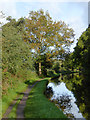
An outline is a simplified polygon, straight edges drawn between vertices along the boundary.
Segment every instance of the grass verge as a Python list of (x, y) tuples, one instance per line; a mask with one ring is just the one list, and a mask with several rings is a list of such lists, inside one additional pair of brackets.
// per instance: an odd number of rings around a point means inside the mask
[(48, 100), (44, 94), (43, 94), (46, 88), (46, 83), (47, 85), (48, 81), (49, 80), (45, 79), (43, 80), (42, 80), (36, 84), (37, 85), (33, 88), (32, 89), (29, 95), (28, 99), (26, 103), (26, 106), (24, 110), (25, 118), (65, 118), (65, 120), (66, 120), (67, 117), (63, 114), (63, 112), (58, 109), (55, 105), (56, 104), (52, 103), (49, 99)]
[[(18, 105), (23, 97), (23, 95), (20, 95), (16, 103), (13, 107), (13, 108), (8, 116), (8, 118), (17, 118), (16, 112), (17, 108)], [(25, 84), (27, 84), (30, 85), (28, 84), (33, 85), (39, 78), (37, 79), (33, 79), (26, 81), (25, 80)]]
[(8, 116), (8, 118), (17, 118), (16, 113), (17, 107), (20, 101), (23, 97), (23, 95), (20, 95), (16, 103)]
[(20, 94), (18, 93), (25, 91), (26, 87), (27, 89), (27, 84), (23, 83), (18, 83), (18, 87), (13, 89), (9, 89), (8, 92), (8, 94), (4, 95), (3, 94), (2, 101), (2, 115), (3, 115), (11, 103), (17, 96), (18, 95)]

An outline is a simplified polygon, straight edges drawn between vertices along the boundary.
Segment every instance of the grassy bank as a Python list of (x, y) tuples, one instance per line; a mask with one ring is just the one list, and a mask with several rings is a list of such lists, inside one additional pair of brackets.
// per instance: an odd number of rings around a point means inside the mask
[[(4, 91), (4, 94), (2, 94), (2, 117), (4, 113), (5, 113), (9, 106), (15, 98), (17, 98), (18, 95), (20, 98), (20, 99), (24, 96), (21, 94), (19, 94), (25, 91), (28, 85), (29, 84), (27, 83), (32, 84), (39, 79), (38, 77), (34, 76), (33, 80), (31, 75), (31, 79), (29, 80), (23, 81), (22, 78), (19, 78), (15, 77), (17, 78), (14, 77), (9, 79), (13, 81), (12, 86), (12, 88), (10, 84), (8, 84), (7, 90)], [(17, 105), (20, 101), (19, 99), (16, 104), (15, 104), (13, 109), (10, 114), (9, 117), (9, 118), (13, 117), (11, 118), (15, 118), (16, 114), (16, 111), (15, 113), (17, 106)]]
[(8, 116), (8, 118), (17, 118), (16, 112), (18, 104), (20, 103), (20, 101), (23, 97), (23, 95), (20, 95), (16, 103), (11, 111)]
[(58, 109), (55, 105), (54, 103), (50, 102), (50, 100), (48, 100), (44, 94), (43, 94), (45, 90), (46, 86), (46, 85), (48, 81), (49, 80), (45, 79), (43, 80), (36, 84), (37, 85), (33, 88), (32, 89), (29, 95), (26, 105), (24, 112), (25, 114), (25, 118), (67, 118), (63, 113), (63, 112)]
[(9, 89), (8, 90), (7, 94), (5, 95), (3, 95), (2, 100), (2, 116), (4, 114), (11, 103), (18, 95), (21, 95), (18, 93), (25, 91), (26, 87), (27, 89), (27, 84), (23, 83), (18, 83), (18, 87), (17, 88)]

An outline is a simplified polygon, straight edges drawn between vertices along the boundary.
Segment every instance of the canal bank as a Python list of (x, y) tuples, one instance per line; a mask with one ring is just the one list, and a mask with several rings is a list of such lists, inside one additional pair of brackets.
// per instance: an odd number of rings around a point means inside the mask
[[(68, 118), (79, 118), (84, 120), (88, 120), (89, 114), (90, 116), (89, 111), (90, 109), (88, 109), (89, 107), (89, 97), (87, 96), (88, 92), (88, 89), (85, 84), (83, 86), (83, 79), (85, 79), (81, 74), (77, 73), (73, 74), (64, 74), (66, 75), (60, 74), (60, 76), (57, 80), (55, 79), (51, 79), (51, 80), (47, 86), (47, 90), (50, 90), (51, 93), (51, 94), (49, 93), (50, 97), (49, 99), (53, 102), (54, 102), (57, 107), (61, 110), (63, 110), (64, 114), (66, 114)], [(86, 90), (86, 94), (84, 94), (85, 92)], [(53, 95), (50, 95), (52, 94), (53, 92)], [(48, 93), (47, 91), (46, 93)]]
[(48, 84), (48, 79), (45, 79), (37, 83), (35, 87), (32, 89), (30, 93), (27, 101), (26, 104), (25, 111), (24, 109), (25, 118), (62, 118), (66, 120), (67, 119), (68, 119), (64, 113), (55, 106), (55, 104), (48, 99), (46, 97), (44, 94), (44, 92), (46, 88), (47, 82)]

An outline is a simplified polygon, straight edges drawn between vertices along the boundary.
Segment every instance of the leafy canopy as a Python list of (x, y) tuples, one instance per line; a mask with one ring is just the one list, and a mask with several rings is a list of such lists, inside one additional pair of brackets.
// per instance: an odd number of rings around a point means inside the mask
[(5, 71), (5, 69), (12, 74), (16, 74), (21, 70), (23, 69), (24, 70), (26, 69), (31, 70), (34, 68), (32, 67), (33, 65), (31, 54), (29, 47), (22, 39), (22, 35), (20, 30), (21, 26), (20, 25), (22, 24), (17, 24), (21, 21), (19, 20), (18, 19), (17, 23), (15, 19), (9, 19), (11, 17), (8, 17), (8, 18), (9, 22), (6, 24), (2, 26), (2, 63), (3, 71)]
[(62, 21), (53, 21), (48, 12), (44, 13), (44, 12), (42, 9), (38, 11), (32, 11), (29, 13), (29, 17), (26, 19), (25, 30), (26, 28), (26, 33), (24, 33), (24, 41), (26, 41), (30, 43), (30, 48), (33, 49), (34, 49), (36, 56), (38, 56), (42, 54), (47, 54), (49, 57), (50, 58), (60, 55), (62, 55), (65, 51), (70, 46), (73, 41), (72, 39), (74, 36), (74, 31), (70, 28)]

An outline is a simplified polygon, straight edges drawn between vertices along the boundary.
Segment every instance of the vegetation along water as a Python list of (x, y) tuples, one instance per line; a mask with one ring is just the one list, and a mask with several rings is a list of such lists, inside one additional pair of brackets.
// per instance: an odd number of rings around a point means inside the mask
[[(0, 58), (0, 62), (2, 59), (2, 65), (0, 64), (0, 72), (2, 68), (2, 82), (0, 82), (0, 91), (2, 88), (2, 96), (0, 93), (0, 97), (2, 97), (2, 114), (0, 114), (0, 118), (2, 118), (4, 114), (14, 99), (19, 98), (16, 103), (11, 112), (8, 116), (10, 118), (16, 118), (16, 110), (19, 103), (23, 96), (23, 92), (27, 89), (28, 85), (32, 85), (35, 81), (43, 79), (37, 83), (32, 89), (30, 93), (26, 102), (26, 106), (23, 113), (25, 118), (64, 118), (66, 119), (76, 117), (76, 118), (81, 117), (86, 118), (84, 119), (89, 120), (90, 116), (90, 96), (89, 92), (90, 82), (89, 78), (90, 72), (90, 27), (87, 28), (78, 39), (76, 46), (73, 52), (70, 52), (70, 47), (74, 41), (74, 30), (67, 25), (64, 21), (53, 21), (48, 12), (49, 11), (45, 12), (41, 9), (37, 11), (30, 11), (28, 18), (24, 17), (17, 19), (17, 20), (9, 16), (6, 19), (7, 22), (5, 24), (1, 24), (0, 31), (2, 30), (2, 51), (2, 57)], [(66, 92), (67, 94), (60, 95), (59, 98), (52, 99), (54, 94), (56, 90), (54, 90), (55, 84), (58, 92), (58, 84), (66, 86), (68, 89)], [(69, 104), (72, 98), (73, 95), (73, 99), (76, 104), (78, 110), (81, 116), (76, 115), (76, 116), (70, 113), (70, 109), (67, 107), (71, 107), (71, 104)], [(54, 87), (52, 86), (48, 88), (46, 85), (50, 82), (54, 82)], [(65, 113), (66, 107), (69, 112)], [(68, 91), (71, 91), (71, 94), (68, 95)], [(63, 89), (63, 94), (65, 91), (65, 89)], [(58, 94), (62, 91), (60, 90)], [(2, 17), (4, 17), (3, 15), (2, 13)]]

